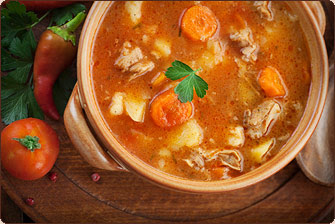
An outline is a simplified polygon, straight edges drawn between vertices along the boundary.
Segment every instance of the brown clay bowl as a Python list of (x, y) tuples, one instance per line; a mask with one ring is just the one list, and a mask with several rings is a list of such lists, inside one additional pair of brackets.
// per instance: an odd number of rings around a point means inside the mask
[(301, 25), (305, 34), (307, 43), (310, 49), (312, 74), (310, 93), (304, 114), (297, 128), (288, 141), (282, 148), (276, 156), (258, 168), (238, 177), (226, 180), (207, 182), (180, 178), (160, 171), (145, 163), (141, 160), (126, 150), (113, 136), (99, 111), (99, 109), (95, 100), (90, 72), (92, 48), (95, 38), (95, 34), (104, 15), (113, 2), (102, 1), (94, 3), (88, 15), (82, 31), (78, 52), (77, 64), (78, 82), (73, 92), (66, 109), (64, 117), (66, 129), (73, 144), (86, 161), (93, 166), (103, 169), (112, 170), (128, 171), (139, 175), (152, 182), (164, 187), (180, 191), (195, 193), (217, 193), (242, 188), (256, 183), (265, 179), (274, 174), (291, 162), (303, 148), (315, 129), (320, 118), (325, 102), (328, 83), (328, 72), (327, 53), (321, 30), (324, 30), (324, 17), (318, 13), (323, 13), (321, 5), (319, 4), (309, 6), (306, 2), (287, 2), (300, 18)]

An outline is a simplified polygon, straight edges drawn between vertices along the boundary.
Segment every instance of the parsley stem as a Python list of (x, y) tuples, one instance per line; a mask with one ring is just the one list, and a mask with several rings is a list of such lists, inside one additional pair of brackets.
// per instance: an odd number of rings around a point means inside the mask
[(194, 72), (193, 70), (193, 74), (194, 74), (202, 69), (200, 67), (198, 70), (197, 68)]
[(29, 75), (28, 81), (29, 79), (28, 83), (30, 87), (31, 86), (33, 85), (33, 72), (31, 71)]
[(48, 10), (43, 16), (39, 18), (40, 19), (28, 27), (26, 28), (32, 28), (33, 27), (43, 20), (51, 11), (52, 10)]

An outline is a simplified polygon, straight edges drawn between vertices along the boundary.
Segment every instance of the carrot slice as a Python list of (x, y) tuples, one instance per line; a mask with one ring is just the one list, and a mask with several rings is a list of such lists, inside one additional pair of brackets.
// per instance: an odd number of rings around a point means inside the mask
[(258, 79), (258, 82), (261, 87), (264, 91), (267, 97), (282, 97), (286, 95), (286, 87), (281, 77), (279, 72), (274, 68), (270, 66), (268, 66), (260, 72)]
[(171, 89), (158, 95), (152, 102), (150, 108), (150, 114), (155, 124), (161, 127), (166, 128), (172, 127), (176, 125), (180, 125), (186, 121), (191, 117), (193, 110), (193, 105), (189, 102), (185, 103), (181, 103), (178, 98), (178, 95), (174, 93), (173, 89)]
[(213, 36), (217, 28), (217, 22), (214, 13), (208, 8), (204, 6), (198, 5), (197, 5), (187, 9), (187, 10), (184, 14), (181, 23), (181, 27), (182, 31), (186, 36), (192, 40), (198, 40), (205, 41), (212, 36)]
[(225, 169), (228, 169), (225, 167), (215, 167), (210, 170), (210, 171), (212, 179), (223, 179)]

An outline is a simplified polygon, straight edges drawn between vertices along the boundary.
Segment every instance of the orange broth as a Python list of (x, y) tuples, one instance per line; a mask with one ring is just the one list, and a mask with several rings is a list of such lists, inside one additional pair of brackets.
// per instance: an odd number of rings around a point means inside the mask
[[(95, 36), (91, 70), (96, 101), (107, 124), (114, 136), (125, 148), (145, 162), (167, 173), (189, 179), (208, 180), (217, 180), (235, 177), (254, 169), (274, 156), (286, 142), (297, 126), (302, 116), (309, 93), (310, 81), (310, 57), (298, 19), (284, 2), (272, 2), (271, 9), (273, 16), (273, 21), (266, 20), (252, 2), (218, 1), (214, 2), (172, 1), (154, 1), (141, 4), (141, 17), (137, 25), (132, 22), (125, 6), (126, 2), (115, 2), (108, 10)], [(179, 82), (166, 79), (158, 85), (153, 85), (152, 80), (161, 72), (165, 72), (174, 60), (182, 61), (193, 69), (203, 68), (198, 74), (208, 83), (209, 89), (205, 97), (201, 99), (194, 93), (192, 118), (201, 128), (203, 137), (200, 144), (191, 147), (183, 146), (176, 149), (171, 146), (171, 136), (177, 133), (181, 125), (168, 128), (159, 127), (153, 121), (150, 115), (150, 104), (157, 95), (175, 86)], [(287, 96), (274, 99), (282, 106), (279, 117), (266, 134), (259, 138), (253, 139), (246, 135), (243, 145), (239, 147), (232, 147), (227, 144), (228, 129), (233, 125), (243, 126), (245, 135), (244, 117), (246, 109), (252, 110), (268, 98), (257, 82), (258, 75), (267, 65), (277, 69), (287, 89)], [(208, 41), (194, 41), (186, 37), (180, 28), (180, 22), (184, 12), (196, 4), (200, 4), (209, 8), (214, 14), (218, 23), (217, 31), (209, 40), (219, 40), (221, 45), (221, 54), (216, 64), (211, 57), (205, 55), (218, 56), (209, 52)], [(185, 160), (191, 157), (193, 150), (199, 148), (204, 151), (215, 149), (234, 149), (241, 155), (240, 171), (221, 164), (216, 168), (206, 164), (203, 169), (191, 167)], [(146, 59), (154, 63), (154, 69), (130, 81), (131, 71), (122, 72), (115, 64), (120, 55), (120, 50), (126, 41), (140, 48)], [(145, 98), (146, 105), (143, 122), (135, 122), (125, 111), (120, 115), (110, 115), (111, 98), (117, 92)], [(247, 26), (252, 32), (252, 38), (257, 47), (257, 60), (247, 62), (242, 59), (241, 46), (231, 38), (231, 34)], [(253, 148), (270, 139), (275, 139), (275, 145), (262, 157), (262, 161), (255, 161), (251, 153)], [(170, 54), (166, 57), (157, 57), (152, 53), (157, 39), (165, 39), (170, 45)]]

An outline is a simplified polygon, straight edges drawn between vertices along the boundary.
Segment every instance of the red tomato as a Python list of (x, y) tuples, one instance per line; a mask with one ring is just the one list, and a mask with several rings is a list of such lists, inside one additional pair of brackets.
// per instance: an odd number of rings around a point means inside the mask
[[(56, 161), (59, 151), (59, 141), (56, 133), (48, 124), (41, 120), (33, 118), (28, 118), (13, 122), (5, 128), (3, 130), (1, 134), (1, 158), (2, 166), (12, 175), (17, 178), (25, 180), (32, 180), (40, 178), (50, 171)], [(32, 150), (29, 149), (23, 145), (22, 140), (18, 141), (18, 139), (28, 139), (27, 145), (33, 145)]]

